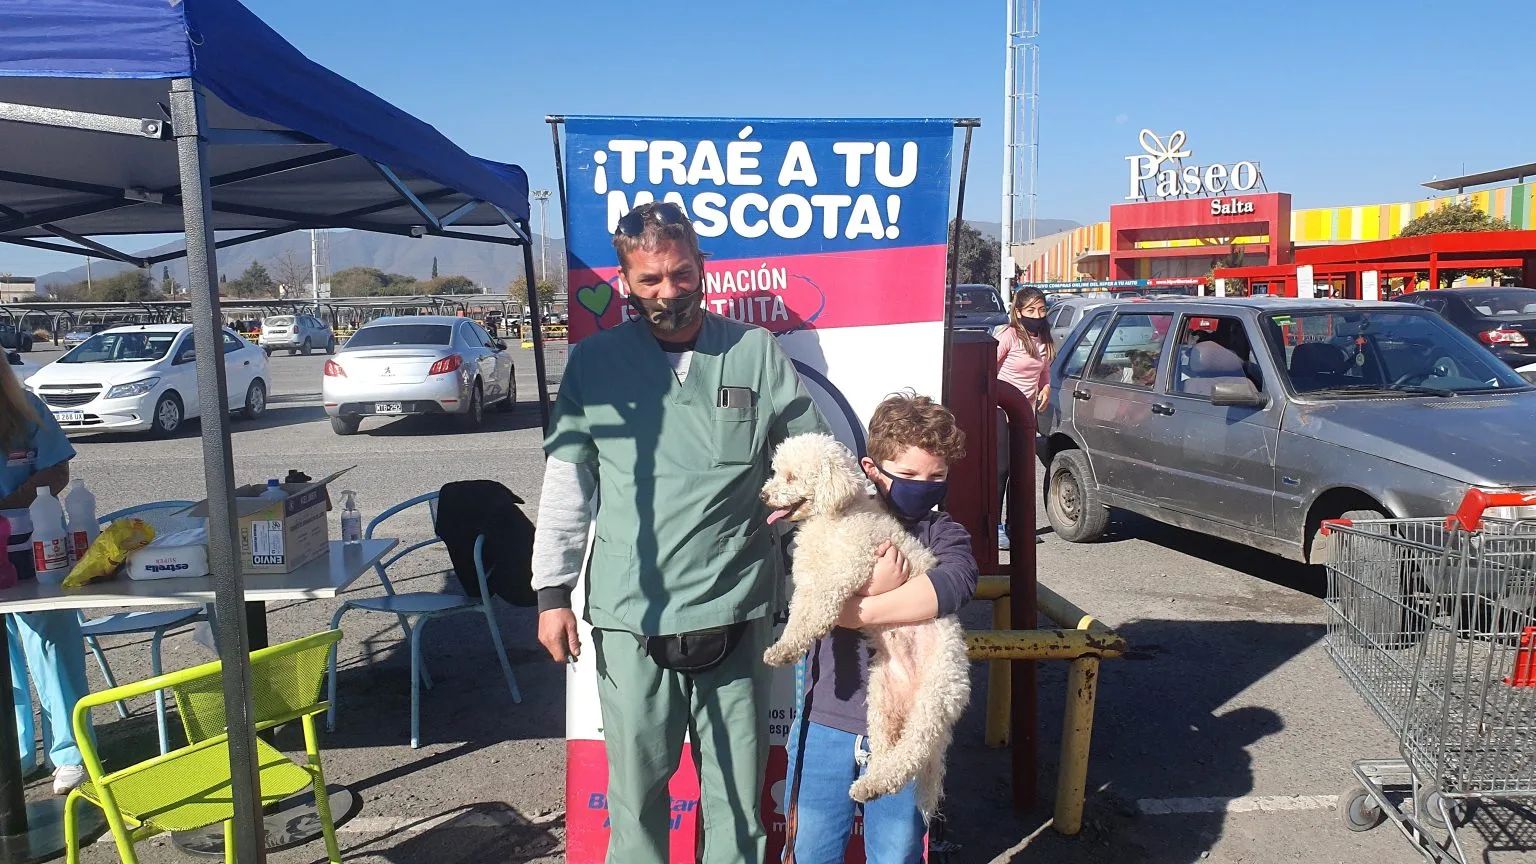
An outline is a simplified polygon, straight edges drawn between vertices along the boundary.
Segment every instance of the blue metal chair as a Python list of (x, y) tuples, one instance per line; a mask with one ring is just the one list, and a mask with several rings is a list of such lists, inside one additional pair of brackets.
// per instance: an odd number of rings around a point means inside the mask
[[(344, 614), (351, 609), (395, 615), (405, 635), (411, 657), (411, 748), (419, 747), (420, 710), (419, 693), (421, 686), (432, 689), (431, 679), (421, 659), (421, 636), (426, 623), (433, 618), (468, 612), (481, 612), (485, 617), (497, 655), (514, 703), (521, 703), (521, 696), (496, 623), (483, 555), (484, 535), (477, 538), (474, 550), (474, 558), (480, 598), (457, 593), (424, 592), (396, 593), (389, 579), (387, 569), (411, 553), (444, 542), (434, 534), (432, 538), (409, 546), (375, 565), (378, 577), (385, 590), (385, 596), (345, 601), (331, 619), (331, 629), (337, 629)], [(365, 533), (366, 539), (372, 539), (378, 526), (397, 514), (426, 503), (434, 517), (438, 492), (431, 492), (410, 499), (385, 511), (370, 522)], [(328, 665), (328, 692), (327, 731), (334, 731), (337, 699), (337, 646), (332, 644)]]
[[(151, 676), (162, 675), (162, 640), (167, 631), (208, 619), (208, 607), (184, 607), (117, 613), (89, 620), (80, 612), (81, 629), (88, 647), (98, 664), (109, 688), (117, 687), (116, 681), (98, 641), (99, 637), (151, 633)], [(198, 520), (181, 515), (196, 502), (176, 500), (167, 500), (126, 508), (100, 517), (98, 521), (103, 527), (121, 518), (133, 516), (150, 523), (158, 533), (167, 533), (192, 527)], [(155, 702), (159, 747), (162, 754), (169, 750), (164, 691), (155, 691)], [(120, 717), (127, 718), (128, 710), (120, 700), (117, 705)]]

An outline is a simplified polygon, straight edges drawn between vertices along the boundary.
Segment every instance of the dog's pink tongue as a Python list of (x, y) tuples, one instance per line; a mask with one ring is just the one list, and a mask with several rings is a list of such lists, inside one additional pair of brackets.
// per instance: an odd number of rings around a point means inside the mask
[(766, 523), (771, 525), (793, 513), (792, 508), (781, 508), (772, 512), (767, 518)]

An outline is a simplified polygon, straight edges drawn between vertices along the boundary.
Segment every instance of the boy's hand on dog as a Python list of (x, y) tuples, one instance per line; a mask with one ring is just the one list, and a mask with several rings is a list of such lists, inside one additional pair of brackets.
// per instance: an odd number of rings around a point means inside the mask
[(876, 550), (876, 559), (871, 578), (860, 593), (865, 596), (871, 596), (886, 593), (906, 583), (911, 575), (910, 565), (905, 556), (890, 541), (883, 541)]
[(554, 661), (559, 663), (572, 662), (579, 657), (581, 645), (575, 616), (571, 609), (550, 609), (538, 614), (538, 640), (546, 649)]

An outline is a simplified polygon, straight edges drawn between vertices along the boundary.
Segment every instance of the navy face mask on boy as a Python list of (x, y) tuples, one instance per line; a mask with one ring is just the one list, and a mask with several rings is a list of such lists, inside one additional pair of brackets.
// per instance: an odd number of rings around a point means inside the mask
[(943, 501), (947, 488), (947, 480), (927, 481), (899, 477), (891, 474), (877, 464), (877, 470), (891, 481), (890, 489), (885, 497), (898, 515), (909, 520), (916, 520), (921, 518)]

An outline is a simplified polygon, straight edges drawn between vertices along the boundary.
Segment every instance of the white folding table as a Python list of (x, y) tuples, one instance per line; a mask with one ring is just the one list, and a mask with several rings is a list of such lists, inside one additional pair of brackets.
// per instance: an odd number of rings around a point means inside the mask
[[(251, 650), (268, 647), (264, 604), (269, 601), (335, 598), (399, 544), (398, 538), (375, 538), (351, 545), (332, 540), (327, 555), (287, 573), (243, 576)], [(214, 602), (214, 590), (210, 576), (136, 581), (120, 577), (72, 589), (31, 579), (0, 591), (0, 614), (70, 609), (202, 605)], [(64, 797), (26, 804), (27, 833), (0, 838), (0, 863), (47, 860), (62, 853), (62, 812)], [(0, 637), (0, 786), (19, 788), (24, 781), (21, 772), (10, 671), (9, 640)], [(268, 818), (268, 848), (285, 848), (318, 837), (318, 821), (305, 813), (305, 808), (281, 807), (277, 816)], [(209, 829), (177, 835), (178, 845), (198, 854), (222, 854), (222, 824)], [(355, 808), (354, 794), (344, 788), (332, 792), (333, 814), (347, 813)], [(0, 796), (0, 821), (6, 817), (4, 797)], [(315, 829), (294, 834), (295, 825)]]

